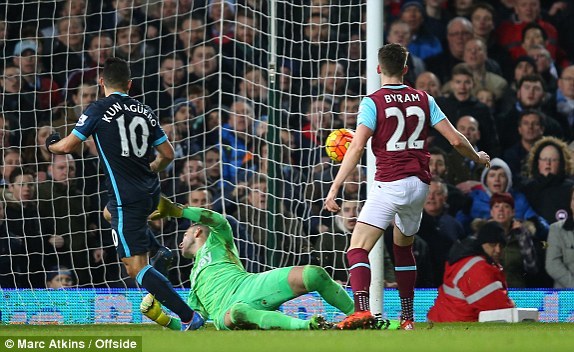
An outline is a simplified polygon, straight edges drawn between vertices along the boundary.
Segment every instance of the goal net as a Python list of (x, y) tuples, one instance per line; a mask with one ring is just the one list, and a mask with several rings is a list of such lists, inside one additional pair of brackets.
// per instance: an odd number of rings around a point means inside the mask
[[(107, 57), (120, 56), (130, 63), (133, 83), (129, 94), (153, 108), (176, 150), (176, 161), (161, 176), (162, 193), (182, 204), (208, 207), (229, 216), (242, 261), (248, 271), (259, 272), (287, 265), (318, 264), (343, 283), (347, 281), (345, 253), (366, 186), (363, 166), (346, 181), (339, 198), (344, 200), (341, 212), (335, 215), (322, 211), (324, 198), (338, 167), (328, 159), (322, 147), (328, 132), (341, 127), (355, 128), (359, 96), (365, 93), (365, 5), (359, 0), (276, 1), (277, 19), (270, 18), (270, 1), (209, 0), (39, 1), (12, 1), (0, 6), (0, 83), (2, 87), (0, 123), (2, 185), (0, 249), (0, 288), (57, 288), (56, 280), (78, 287), (126, 288), (136, 286), (119, 263), (109, 225), (103, 218), (102, 210), (108, 201), (101, 164), (93, 143), (86, 140), (82, 149), (69, 156), (52, 157), (45, 148), (45, 138), (55, 131), (68, 135), (84, 109), (104, 93), (98, 86), (100, 68)], [(170, 219), (149, 223), (160, 243), (172, 249), (176, 257), (167, 275), (175, 287), (188, 288), (192, 262), (176, 253), (189, 222)]]

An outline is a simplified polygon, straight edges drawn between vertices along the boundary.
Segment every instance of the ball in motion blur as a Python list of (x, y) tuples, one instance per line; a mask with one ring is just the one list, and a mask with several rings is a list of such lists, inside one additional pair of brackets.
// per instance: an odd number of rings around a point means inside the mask
[(325, 146), (327, 155), (335, 162), (341, 162), (351, 142), (354, 135), (354, 132), (348, 129), (342, 128), (333, 131), (329, 135), (326, 140)]

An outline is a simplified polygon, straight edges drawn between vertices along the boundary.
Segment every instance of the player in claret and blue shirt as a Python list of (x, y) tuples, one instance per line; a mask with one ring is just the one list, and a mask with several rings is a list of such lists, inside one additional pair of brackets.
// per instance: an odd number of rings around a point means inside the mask
[[(56, 132), (45, 141), (49, 151), (55, 154), (64, 154), (74, 152), (88, 137), (92, 136), (97, 147), (104, 169), (109, 198), (104, 214), (111, 223), (114, 242), (119, 256), (124, 264), (129, 275), (171, 310), (180, 316), (183, 330), (200, 328), (205, 321), (187, 305), (175, 291), (169, 281), (149, 263), (148, 253), (153, 249), (157, 249), (160, 256), (170, 254), (162, 249), (147, 224), (148, 215), (156, 209), (159, 200), (160, 188), (158, 173), (165, 169), (174, 159), (174, 150), (160, 126), (158, 118), (150, 109), (127, 94), (131, 86), (129, 63), (119, 58), (109, 58), (105, 61), (100, 84), (104, 89), (105, 97), (91, 104), (80, 117), (72, 133), (62, 140)], [(150, 162), (154, 156), (154, 148), (158, 155)]]
[(459, 153), (477, 163), (489, 165), (490, 158), (485, 152), (476, 152), (465, 137), (455, 129), (434, 101), (431, 95), (404, 85), (403, 78), (407, 71), (408, 50), (399, 44), (387, 44), (378, 51), (378, 70), (382, 88), (362, 100), (359, 109), (356, 132), (325, 200), (325, 209), (334, 212), (340, 211), (336, 199), (339, 189), (350, 172), (356, 168), (368, 139), (372, 137), (372, 151), (376, 158), (375, 182), (362, 209), (352, 235), (347, 255), (350, 268), (350, 280), (355, 302), (355, 313), (337, 325), (341, 329), (353, 329), (371, 325), (374, 319), (369, 304), (371, 273), (368, 254), (388, 226), (393, 226), (393, 247), (396, 277), (401, 305), (401, 329), (414, 330), (414, 287), (416, 279), (416, 264), (412, 249), (415, 234), (420, 226), (423, 207), (428, 191), (431, 177), (429, 169), (430, 154), (427, 149), (427, 135), (431, 126), (443, 135)]
[[(172, 217), (189, 219), (193, 223), (186, 232), (180, 247), (183, 257), (195, 259), (190, 276), (190, 291), (187, 303), (205, 317), (211, 317), (215, 326), (218, 330), (241, 329), (272, 329), (295, 330), (324, 329), (332, 327), (323, 317), (315, 316), (308, 320), (290, 317), (276, 310), (287, 301), (312, 291), (317, 291), (326, 302), (340, 310), (347, 315), (353, 314), (353, 302), (342, 286), (332, 280), (323, 268), (311, 265), (280, 268), (257, 274), (247, 272), (241, 263), (233, 239), (231, 226), (225, 216), (204, 208), (179, 206), (162, 197), (156, 213), (152, 214), (152, 218)], [(141, 310), (146, 316), (161, 325), (178, 330), (178, 320), (167, 315), (151, 294), (142, 299)], [(386, 329), (392, 324), (387, 320)]]

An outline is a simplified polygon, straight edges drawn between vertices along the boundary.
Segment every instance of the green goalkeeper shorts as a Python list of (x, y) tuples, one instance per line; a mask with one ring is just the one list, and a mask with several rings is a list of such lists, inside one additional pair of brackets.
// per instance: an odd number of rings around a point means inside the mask
[(290, 287), (288, 281), (288, 276), (293, 267), (285, 267), (276, 269), (262, 273), (254, 274), (246, 278), (226, 304), (222, 305), (222, 309), (215, 312), (212, 316), (215, 327), (219, 330), (229, 330), (225, 325), (225, 315), (235, 303), (241, 302), (247, 304), (255, 309), (271, 311), (276, 310), (285, 302), (296, 297)]

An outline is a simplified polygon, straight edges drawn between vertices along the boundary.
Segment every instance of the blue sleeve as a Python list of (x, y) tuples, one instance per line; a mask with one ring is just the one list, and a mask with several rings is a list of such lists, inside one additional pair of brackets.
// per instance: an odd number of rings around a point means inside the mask
[(159, 123), (153, 128), (153, 145), (154, 147), (159, 145), (163, 143), (168, 139), (167, 136), (161, 127)]
[(144, 106), (147, 111), (146, 112), (146, 113), (153, 116), (153, 120), (156, 122), (155, 126), (154, 127), (152, 122), (152, 136), (151, 134), (152, 145), (155, 147), (165, 142), (168, 138), (161, 126), (159, 119), (157, 116), (149, 106), (145, 105)]
[(72, 132), (75, 135), (83, 141), (85, 141), (89, 136), (93, 134), (96, 128), (98, 121), (100, 120), (92, 107), (90, 105), (84, 112), (80, 117), (74, 128)]
[(377, 109), (375, 103), (370, 97), (366, 97), (361, 101), (358, 112), (357, 126), (362, 124), (374, 131), (375, 131), (376, 127), (377, 117)]
[(435, 99), (431, 96), (432, 95), (427, 94), (429, 102), (429, 103), (430, 118), (431, 126), (434, 126), (439, 122), (446, 118), (446, 116), (439, 107), (436, 103)]

